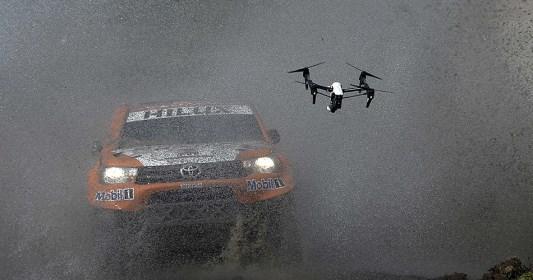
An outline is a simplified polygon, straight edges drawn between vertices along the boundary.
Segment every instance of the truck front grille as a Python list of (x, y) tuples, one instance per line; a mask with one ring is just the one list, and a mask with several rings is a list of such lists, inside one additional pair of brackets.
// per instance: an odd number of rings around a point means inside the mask
[[(214, 179), (226, 179), (237, 178), (246, 176), (246, 172), (243, 166), (242, 161), (238, 160), (232, 161), (191, 164), (171, 165), (163, 166), (150, 166), (139, 168), (135, 183), (140, 184), (162, 183)], [(180, 170), (184, 167), (190, 166), (193, 165), (198, 168), (199, 174), (189, 177), (184, 175)]]

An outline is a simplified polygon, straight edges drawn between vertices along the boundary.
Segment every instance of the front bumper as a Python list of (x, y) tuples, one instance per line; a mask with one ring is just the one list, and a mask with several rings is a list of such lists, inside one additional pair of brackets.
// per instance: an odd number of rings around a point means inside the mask
[[(280, 172), (267, 174), (254, 174), (241, 178), (206, 180), (200, 180), (181, 182), (142, 184), (131, 183), (113, 184), (102, 184), (100, 180), (100, 166), (97, 165), (90, 170), (88, 176), (88, 197), (89, 203), (95, 207), (115, 210), (130, 211), (136, 211), (155, 207), (154, 203), (149, 202), (153, 200), (153, 196), (164, 192), (168, 192), (191, 189), (216, 188), (221, 187), (230, 188), (233, 197), (224, 203), (233, 203), (237, 206), (241, 204), (250, 204), (275, 198), (292, 191), (294, 187), (294, 182), (290, 168), (285, 158), (280, 158), (282, 168)], [(216, 205), (220, 202), (211, 201), (208, 199), (198, 204), (203, 205)], [(187, 201), (182, 201), (173, 205), (174, 209), (187, 205)], [(161, 208), (170, 208), (170, 203), (165, 203), (166, 206)]]
[(249, 220), (259, 217), (268, 217), (271, 219), (275, 219), (291, 211), (292, 209), (292, 193), (287, 193), (274, 198), (249, 204), (243, 204), (233, 200), (220, 201), (209, 203), (193, 203), (171, 204), (149, 205), (142, 209), (137, 211), (123, 211), (101, 210), (113, 215), (119, 227), (124, 227), (137, 224), (142, 223), (143, 227), (152, 228), (157, 228), (173, 226), (216, 225), (222, 225), (235, 224), (238, 218)]

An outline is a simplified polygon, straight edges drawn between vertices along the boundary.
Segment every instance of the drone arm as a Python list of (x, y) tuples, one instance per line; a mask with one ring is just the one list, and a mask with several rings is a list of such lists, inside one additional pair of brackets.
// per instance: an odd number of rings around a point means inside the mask
[(318, 94), (326, 97), (330, 98), (330, 95), (324, 94), (326, 93), (319, 92), (317, 91)]
[(314, 84), (314, 88), (315, 86), (318, 90), (319, 89), (330, 92), (332, 91), (332, 88), (328, 86), (323, 86), (318, 84)]
[(360, 93), (362, 89), (358, 88), (352, 88), (348, 89), (343, 89), (341, 90), (345, 93), (359, 91)]
[(351, 98), (354, 97), (363, 96), (367, 94), (365, 93), (360, 93), (362, 94), (357, 94), (348, 96), (344, 96), (343, 99)]
[[(313, 83), (312, 88), (313, 86), (316, 90), (316, 93), (320, 95), (322, 95), (329, 98), (330, 96), (328, 94), (321, 92), (318, 91), (318, 89), (323, 90), (325, 90), (329, 92), (332, 90), (328, 87), (321, 86)], [(305, 84), (304, 82), (296, 81), (295, 81), (296, 83)]]

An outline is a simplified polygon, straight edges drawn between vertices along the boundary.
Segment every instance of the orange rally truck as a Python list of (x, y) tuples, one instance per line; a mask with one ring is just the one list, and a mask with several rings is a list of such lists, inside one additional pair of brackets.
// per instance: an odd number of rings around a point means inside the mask
[(90, 204), (104, 212), (111, 212), (119, 216), (144, 215), (150, 213), (146, 222), (162, 225), (167, 224), (227, 223), (234, 221), (237, 214), (262, 211), (262, 215), (273, 215), (275, 208), (281, 213), (290, 202), (295, 184), (288, 159), (282, 153), (275, 151), (274, 146), (280, 139), (277, 130), (267, 129), (254, 108), (248, 105), (234, 104), (218, 104), (195, 102), (164, 102), (119, 107), (113, 117), (108, 140), (103, 144), (95, 143), (94, 151), (100, 154), (99, 161), (88, 171), (88, 188), (87, 197)]

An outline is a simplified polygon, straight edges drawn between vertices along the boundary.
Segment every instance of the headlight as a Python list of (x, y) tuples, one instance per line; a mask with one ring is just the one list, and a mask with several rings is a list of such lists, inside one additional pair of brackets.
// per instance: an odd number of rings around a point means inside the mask
[(134, 180), (137, 174), (137, 168), (127, 168), (113, 167), (109, 167), (104, 169), (103, 174), (103, 182), (107, 184), (111, 184), (122, 183), (130, 182)]
[(243, 161), (243, 166), (248, 170), (252, 172), (261, 173), (272, 173), (278, 171), (279, 167), (279, 163), (277, 159), (275, 157), (269, 156), (271, 157), (262, 157), (250, 160)]

